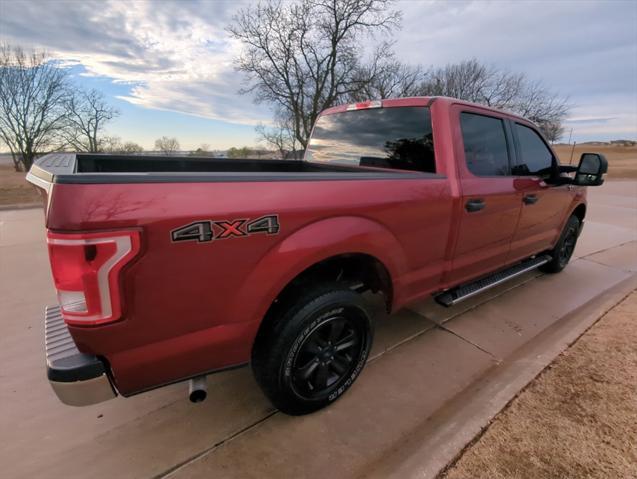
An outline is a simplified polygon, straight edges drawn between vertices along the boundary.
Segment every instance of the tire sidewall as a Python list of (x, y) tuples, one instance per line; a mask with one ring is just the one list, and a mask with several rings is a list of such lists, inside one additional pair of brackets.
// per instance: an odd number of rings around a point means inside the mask
[(569, 262), (571, 258), (574, 251), (573, 250), (566, 260), (562, 258), (561, 253), (563, 247), (565, 242), (568, 237), (570, 231), (573, 230), (573, 234), (575, 235), (575, 244), (574, 249), (576, 245), (578, 230), (580, 222), (575, 216), (571, 216), (567, 222), (562, 235), (555, 251), (555, 259), (557, 262), (560, 269), (563, 269)]
[[(284, 353), (279, 375), (281, 388), (292, 396), (293, 401), (299, 401), (320, 407), (333, 402), (349, 389), (359, 375), (367, 360), (373, 337), (373, 333), (370, 314), (362, 304), (358, 294), (350, 291), (334, 292), (333, 296), (329, 294), (323, 297), (320, 304), (311, 304), (297, 312), (290, 324), (301, 329)], [(316, 398), (307, 398), (300, 395), (295, 389), (292, 383), (293, 367), (295, 358), (307, 337), (323, 322), (328, 318), (337, 314), (341, 314), (348, 309), (355, 309), (357, 313), (353, 320), (359, 322), (364, 331), (362, 339), (364, 342), (355, 366), (346, 378), (342, 378), (338, 387), (329, 390), (323, 395)], [(343, 293), (348, 293), (353, 301), (343, 301)], [(339, 300), (335, 298), (341, 296)]]

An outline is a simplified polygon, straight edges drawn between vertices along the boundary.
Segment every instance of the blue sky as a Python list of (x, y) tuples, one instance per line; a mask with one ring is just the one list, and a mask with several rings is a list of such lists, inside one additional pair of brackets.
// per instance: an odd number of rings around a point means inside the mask
[[(235, 12), (248, 1), (207, 0), (142, 2), (113, 1), (44, 1), (0, 0), (0, 40), (31, 47), (46, 48), (55, 58), (65, 61), (78, 85), (100, 88), (122, 114), (108, 126), (108, 132), (127, 141), (135, 141), (150, 149), (156, 138), (165, 135), (178, 137), (183, 149), (193, 149), (204, 143), (216, 148), (256, 144), (255, 124), (269, 121), (271, 114), (266, 105), (255, 105), (251, 96), (238, 94), (243, 78), (234, 69), (233, 60), (241, 48), (224, 30)], [(568, 97), (572, 108), (566, 127), (573, 128), (576, 141), (637, 138), (637, 2), (617, 0), (595, 1), (466, 1), (406, 0), (397, 2), (396, 8), (403, 11), (402, 29), (392, 37), (398, 57), (408, 63), (437, 66), (473, 57), (501, 68), (524, 73), (553, 91)], [(361, 47), (371, 46), (373, 40), (368, 38)]]

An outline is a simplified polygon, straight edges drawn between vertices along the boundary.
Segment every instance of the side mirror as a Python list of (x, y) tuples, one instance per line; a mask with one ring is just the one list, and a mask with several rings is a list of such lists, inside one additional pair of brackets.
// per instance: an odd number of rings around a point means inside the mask
[(592, 153), (583, 153), (581, 156), (579, 165), (576, 172), (573, 184), (581, 186), (598, 186), (604, 183), (603, 175), (608, 171), (608, 162), (602, 154)]

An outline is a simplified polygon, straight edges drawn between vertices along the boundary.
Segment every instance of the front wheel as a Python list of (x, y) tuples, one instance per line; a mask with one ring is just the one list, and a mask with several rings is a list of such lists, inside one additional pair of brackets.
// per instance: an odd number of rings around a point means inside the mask
[(373, 332), (371, 315), (368, 306), (360, 294), (339, 285), (333, 285), (314, 289), (301, 297), (282, 312), (257, 339), (253, 353), (252, 365), (256, 380), (273, 404), (284, 413), (294, 415), (306, 414), (322, 408), (339, 398), (353, 383), (365, 365), (372, 343)]
[(540, 270), (547, 273), (557, 273), (563, 270), (569, 262), (574, 251), (580, 230), (580, 220), (575, 216), (571, 216), (568, 220), (557, 244), (555, 248), (549, 252), (551, 259), (549, 262), (541, 266)]

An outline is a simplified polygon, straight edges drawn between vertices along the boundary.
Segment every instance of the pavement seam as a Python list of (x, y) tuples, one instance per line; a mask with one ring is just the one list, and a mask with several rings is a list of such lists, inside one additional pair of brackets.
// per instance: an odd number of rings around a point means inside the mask
[(39, 202), (37, 203), (14, 204), (0, 205), (0, 211), (11, 211), (15, 210), (36, 209), (42, 209), (43, 205)]
[(432, 327), (423, 329), (405, 338), (397, 343), (393, 345), (388, 347), (378, 354), (372, 357), (368, 360), (366, 364), (371, 363), (376, 361), (386, 354), (403, 345), (415, 339), (429, 331), (435, 328), (436, 324), (428, 318), (421, 315), (424, 319), (431, 323), (432, 323)]
[[(634, 242), (637, 242), (637, 240), (633, 239), (630, 240), (614, 246), (610, 246), (610, 247), (598, 250), (576, 258), (576, 260), (585, 259), (592, 261), (588, 259), (588, 258), (593, 255), (611, 250), (615, 248), (618, 248)], [(604, 266), (611, 267), (613, 266), (611, 266), (603, 264)], [(603, 263), (598, 263), (601, 264)]]
[(479, 350), (489, 355), (498, 364), (502, 363), (502, 359), (498, 357), (489, 351), (477, 344), (464, 337), (452, 330), (448, 328), (442, 324), (437, 324), (436, 327), (448, 333), (449, 333), (465, 342), (473, 346)]
[(581, 258), (587, 261), (603, 266), (610, 267), (611, 267), (623, 272), (628, 273), (637, 273), (637, 270), (633, 270), (628, 268), (624, 268), (615, 266), (610, 266), (607, 264), (595, 260), (591, 258)]
[(152, 479), (163, 479), (171, 476), (181, 469), (186, 467), (209, 454), (226, 443), (248, 432), (279, 412), (278, 410), (273, 410), (267, 415), (256, 422), (245, 427), (198, 453), (158, 474), (152, 476)]

